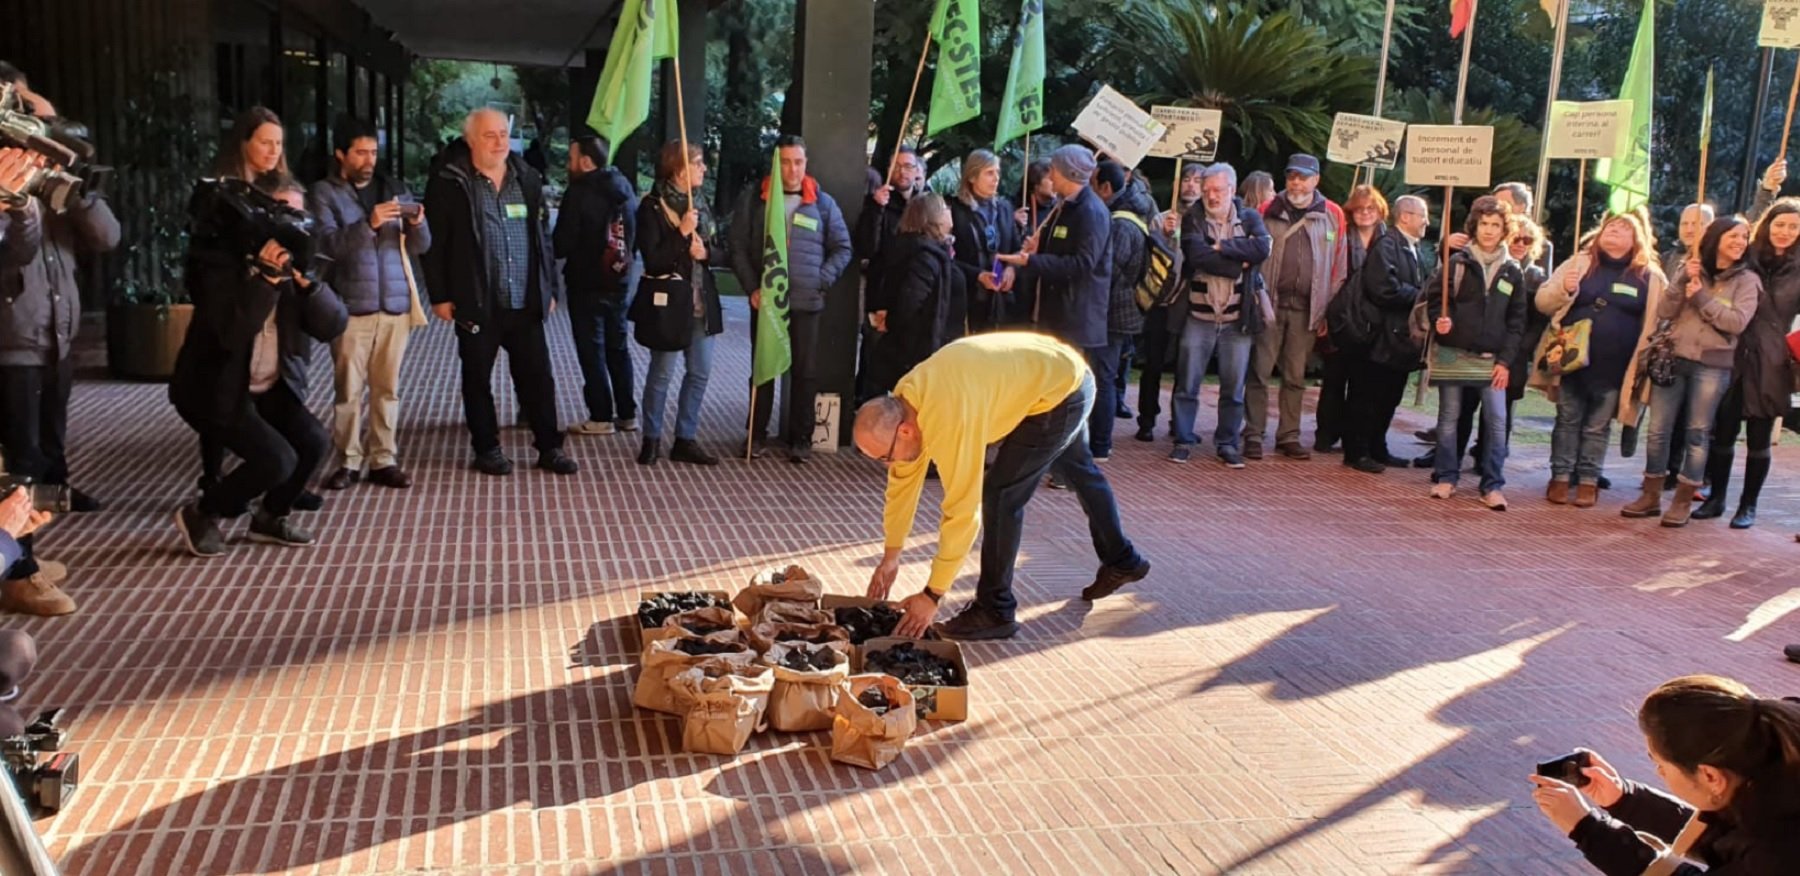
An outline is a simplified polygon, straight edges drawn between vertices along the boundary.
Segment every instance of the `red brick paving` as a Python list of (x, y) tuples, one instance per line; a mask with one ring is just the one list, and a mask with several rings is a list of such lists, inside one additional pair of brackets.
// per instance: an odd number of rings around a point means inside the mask
[[(1205, 456), (1177, 468), (1122, 429), (1108, 472), (1123, 502), (1125, 523), (1157, 571), (1121, 596), (1090, 607), (1070, 598), (1092, 573), (1084, 523), (1071, 496), (1046, 492), (1034, 503), (1018, 582), (1026, 625), (1018, 640), (970, 646), (975, 685), (970, 722), (924, 726), (899, 762), (878, 774), (830, 764), (825, 734), (761, 735), (739, 759), (681, 754), (677, 721), (630, 707), (635, 660), (622, 623), (645, 588), (735, 588), (766, 563), (799, 560), (843, 593), (859, 592), (879, 547), (880, 474), (872, 463), (841, 454), (799, 468), (774, 459), (711, 468), (632, 465), (635, 437), (571, 438), (582, 474), (560, 479), (525, 468), (507, 480), (468, 472), (451, 337), (441, 324), (416, 338), (407, 366), (402, 446), (419, 485), (404, 494), (365, 486), (329, 496), (313, 551), (243, 546), (209, 563), (180, 553), (168, 516), (197, 476), (192, 439), (168, 409), (161, 386), (84, 382), (72, 415), (77, 480), (107, 499), (108, 511), (60, 523), (44, 539), (44, 552), (69, 562), (81, 613), (69, 619), (12, 621), (39, 636), (44, 658), (26, 701), (68, 705), (88, 782), (69, 811), (38, 824), (69, 874), (404, 873), (1569, 873), (1579, 861), (1530, 805), (1525, 778), (1534, 760), (1589, 743), (1634, 775), (1651, 778), (1631, 714), (1640, 696), (1663, 678), (1700, 669), (1731, 674), (1774, 693), (1800, 689), (1800, 668), (1780, 662), (1779, 645), (1800, 638), (1793, 538), (1800, 453), (1782, 447), (1761, 528), (1732, 534), (1718, 521), (1675, 532), (1616, 517), (1621, 489), (1587, 512), (1543, 505), (1544, 447), (1522, 447), (1513, 462), (1512, 512), (1490, 514), (1466, 490), (1451, 503), (1429, 501), (1422, 471), (1362, 476), (1329, 456), (1226, 472)], [(740, 435), (748, 347), (740, 309), (718, 354), (702, 437), (722, 452)], [(568, 341), (555, 344), (564, 423), (583, 414)], [(518, 460), (531, 461), (526, 432), (505, 437)], [(924, 559), (935, 539), (924, 529), (911, 556)], [(1636, 460), (1610, 466), (1624, 485)]]

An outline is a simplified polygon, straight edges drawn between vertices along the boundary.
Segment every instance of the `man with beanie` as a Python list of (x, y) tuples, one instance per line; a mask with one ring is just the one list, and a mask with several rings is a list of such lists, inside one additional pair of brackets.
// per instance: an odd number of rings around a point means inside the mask
[(999, 279), (984, 273), (978, 281), (988, 290), (1036, 290), (1038, 329), (1083, 351), (1091, 363), (1106, 349), (1112, 266), (1109, 254), (1111, 216), (1100, 195), (1088, 187), (1097, 165), (1092, 151), (1080, 145), (1066, 145), (1053, 152), (1049, 177), (1056, 199), (1036, 236), (1027, 237), (1020, 253), (996, 256), (1007, 268)]
[(1264, 208), (1264, 221), (1271, 240), (1271, 252), (1264, 271), (1276, 318), (1257, 339), (1246, 389), (1247, 423), (1243, 456), (1260, 460), (1268, 416), (1268, 385), (1275, 372), (1280, 374), (1279, 418), (1276, 436), (1277, 451), (1288, 458), (1302, 460), (1312, 457), (1300, 442), (1300, 418), (1306, 385), (1305, 370), (1315, 342), (1324, 329), (1324, 313), (1332, 295), (1342, 286), (1348, 263), (1342, 208), (1317, 192), (1320, 173), (1319, 159), (1308, 154), (1293, 154), (1286, 169), (1286, 188)]

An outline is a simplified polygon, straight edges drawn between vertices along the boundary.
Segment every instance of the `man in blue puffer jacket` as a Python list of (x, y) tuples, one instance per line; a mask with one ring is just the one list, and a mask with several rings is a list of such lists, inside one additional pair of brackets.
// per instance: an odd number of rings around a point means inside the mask
[(409, 488), (412, 479), (399, 465), (395, 432), (398, 421), (398, 378), (416, 306), (405, 261), (430, 249), (431, 239), (423, 208), (401, 182), (377, 171), (378, 140), (373, 124), (346, 116), (333, 134), (339, 173), (313, 184), (309, 207), (318, 222), (322, 251), (335, 260), (330, 277), (350, 316), (348, 327), (332, 345), (335, 371), (334, 445), (340, 462), (323, 486), (338, 491), (359, 480), (365, 457), (361, 433), (361, 413), (366, 385), (370, 416), (368, 474), (370, 482), (390, 488)]

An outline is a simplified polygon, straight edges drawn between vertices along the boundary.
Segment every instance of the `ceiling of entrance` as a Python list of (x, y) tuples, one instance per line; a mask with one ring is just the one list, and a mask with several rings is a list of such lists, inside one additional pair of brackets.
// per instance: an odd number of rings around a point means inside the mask
[(568, 63), (580, 67), (584, 48), (606, 49), (622, 0), (356, 0), (380, 26), (391, 30), (407, 49), (423, 57), (558, 66)]

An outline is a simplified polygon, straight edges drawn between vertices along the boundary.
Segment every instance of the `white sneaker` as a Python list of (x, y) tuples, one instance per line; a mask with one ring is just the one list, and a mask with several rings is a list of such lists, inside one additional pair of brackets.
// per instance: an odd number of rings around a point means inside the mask
[(1430, 491), (1430, 497), (1438, 499), (1448, 499), (1455, 493), (1455, 486), (1447, 482), (1441, 482), (1433, 485)]
[(614, 424), (610, 422), (588, 420), (570, 429), (573, 434), (588, 435), (607, 435), (614, 434), (615, 430)]
[(1498, 490), (1494, 490), (1486, 493), (1481, 496), (1481, 501), (1484, 506), (1491, 510), (1498, 511), (1503, 511), (1507, 510), (1507, 505), (1504, 495)]
[(620, 431), (627, 432), (635, 432), (639, 429), (637, 418), (627, 418), (618, 421), (617, 427)]

